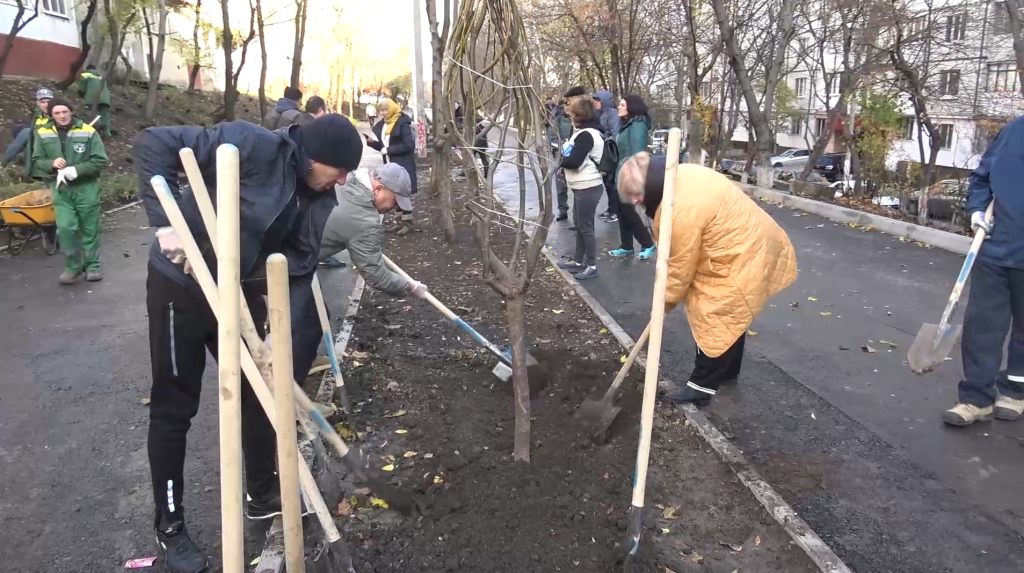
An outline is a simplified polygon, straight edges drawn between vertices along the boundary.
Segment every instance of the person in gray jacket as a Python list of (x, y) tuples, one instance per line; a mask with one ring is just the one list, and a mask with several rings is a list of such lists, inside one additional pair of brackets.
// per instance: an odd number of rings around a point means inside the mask
[(333, 210), (326, 223), (320, 248), (319, 257), (322, 262), (328, 262), (339, 251), (348, 250), (351, 260), (367, 284), (373, 288), (395, 297), (412, 295), (422, 298), (427, 292), (426, 286), (416, 281), (410, 282), (385, 267), (382, 250), (384, 234), (380, 215), (396, 208), (411, 212), (412, 185), (407, 170), (395, 163), (389, 163), (371, 170), (361, 169), (352, 172), (345, 184), (336, 186), (338, 204)]

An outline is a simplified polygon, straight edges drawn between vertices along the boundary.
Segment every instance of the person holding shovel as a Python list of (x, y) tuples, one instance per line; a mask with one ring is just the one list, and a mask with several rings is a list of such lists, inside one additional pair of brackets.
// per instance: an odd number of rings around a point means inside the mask
[[(1007, 421), (1018, 420), (1024, 413), (1024, 195), (1020, 190), (1024, 169), (1021, 154), (1024, 149), (1024, 117), (1018, 117), (1006, 125), (988, 147), (969, 180), (966, 210), (974, 232), (983, 229), (987, 234), (971, 270), (968, 300), (964, 315), (961, 346), (964, 377), (958, 386), (958, 405), (942, 413), (942, 420), (949, 425), (964, 426), (994, 418)], [(1000, 372), (1003, 356), (1003, 348), (1008, 332), (1007, 371)], [(986, 220), (985, 211), (994, 200), (992, 219)]]
[[(211, 127), (155, 127), (144, 130), (133, 139), (134, 162), (139, 176), (139, 193), (156, 236), (148, 261), (147, 298), (152, 375), (148, 445), (155, 505), (154, 526), (166, 568), (174, 573), (197, 573), (208, 567), (204, 554), (189, 537), (184, 522), (183, 493), (187, 433), (198, 408), (208, 350), (217, 357), (217, 320), (197, 282), (189, 276), (182, 242), (163, 209), (150, 180), (159, 174), (166, 180), (210, 268), (216, 273), (216, 258), (194, 195), (179, 191), (177, 180), (183, 168), (178, 151), (190, 148), (214, 198), (217, 148), (224, 143), (237, 146), (240, 160), (240, 263), (242, 289), (258, 330), (262, 329), (267, 316), (265, 266), (267, 256), (277, 252), (287, 256), (290, 279), (292, 332), (321, 328), (311, 287), (325, 223), (336, 203), (334, 185), (345, 183), (350, 172), (358, 167), (364, 149), (354, 125), (338, 114), (327, 114), (304, 126), (293, 125), (273, 132), (241, 120)], [(281, 512), (279, 483), (275, 473), (276, 434), (249, 383), (243, 380), (241, 397), (243, 450), (248, 500), (244, 513), (251, 519), (270, 519)], [(304, 348), (301, 339), (293, 340), (295, 380), (304, 380), (312, 362), (300, 359)]]
[(95, 129), (74, 116), (70, 103), (55, 99), (50, 102), (49, 113), (52, 121), (34, 130), (32, 146), (32, 171), (45, 175), (54, 184), (53, 191), (58, 238), (65, 257), (65, 269), (59, 277), (60, 285), (75, 284), (83, 274), (88, 282), (102, 281), (99, 256), (101, 217), (100, 185), (98, 179), (108, 160), (104, 145)]
[[(674, 201), (672, 237), (665, 305), (666, 313), (682, 302), (697, 346), (694, 368), (686, 385), (665, 395), (668, 402), (708, 405), (723, 382), (735, 380), (740, 372), (746, 331), (768, 299), (795, 281), (798, 272), (795, 251), (786, 234), (770, 216), (724, 175), (704, 166), (683, 164), (678, 166)], [(655, 238), (659, 233), (660, 219), (659, 208), (662, 199), (666, 158), (641, 152), (626, 160), (619, 173), (619, 193), (624, 203), (643, 206), (655, 223)]]

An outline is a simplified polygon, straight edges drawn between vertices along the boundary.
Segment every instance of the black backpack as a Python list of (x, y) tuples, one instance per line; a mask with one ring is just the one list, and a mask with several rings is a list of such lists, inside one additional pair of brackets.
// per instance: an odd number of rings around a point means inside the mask
[(605, 175), (614, 175), (618, 166), (619, 156), (619, 152), (615, 138), (610, 136), (603, 139), (604, 144), (602, 157), (600, 162), (595, 162), (599, 172)]

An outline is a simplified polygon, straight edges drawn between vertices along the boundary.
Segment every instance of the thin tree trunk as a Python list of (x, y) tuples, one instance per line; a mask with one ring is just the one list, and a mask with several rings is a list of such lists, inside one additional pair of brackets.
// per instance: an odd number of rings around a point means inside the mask
[(261, 68), (258, 93), (260, 110), (260, 117), (266, 117), (268, 105), (266, 90), (266, 81), (268, 73), (268, 55), (265, 34), (265, 23), (262, 11), (262, 0), (254, 0), (261, 54)]
[(1022, 26), (1020, 13), (1017, 7), (1017, 0), (1007, 0), (1002, 3), (1007, 11), (1012, 37), (1013, 47), (1015, 55), (1018, 81), (1020, 92), (1024, 97), (1024, 37), (1022, 37)]
[(189, 75), (188, 92), (194, 92), (196, 83), (201, 67), (201, 50), (199, 33), (201, 28), (201, 8), (202, 0), (196, 0), (194, 8), (193, 43), (193, 63)]
[(513, 291), (506, 299), (506, 316), (511, 347), (513, 377), (515, 429), (514, 436), (513, 459), (517, 461), (530, 462), (530, 431), (530, 392), (526, 361), (526, 350), (524, 340), (523, 315), (524, 301), (522, 293)]
[(439, 194), (442, 204), (442, 222), (446, 241), (450, 243), (455, 242), (456, 236), (451, 194), (451, 159), (450, 142), (447, 136), (448, 122), (447, 103), (443, 91), (443, 67), (445, 47), (450, 27), (450, 0), (443, 0), (443, 28), (439, 28), (437, 17), (436, 0), (425, 0), (425, 5), (429, 27), (432, 59), (432, 73), (431, 88), (433, 117), (431, 123), (433, 145), (434, 149), (430, 182), (431, 194)]
[(291, 70), (290, 83), (292, 87), (299, 88), (301, 83), (301, 76), (302, 54), (304, 45), (308, 0), (297, 0), (295, 26), (295, 39), (293, 49), (292, 66)]
[(152, 61), (150, 72), (149, 83), (144, 117), (148, 119), (152, 118), (155, 110), (166, 42), (165, 43), (168, 13), (165, 0), (157, 0), (159, 12), (158, 21), (158, 36), (155, 54), (152, 55)]
[(78, 77), (79, 73), (90, 54), (91, 50), (91, 45), (88, 38), (88, 31), (97, 9), (98, 0), (89, 0), (84, 17), (80, 22), (79, 29), (81, 51), (74, 61), (69, 66), (69, 70), (67, 75), (62, 81), (57, 84), (58, 89), (64, 90), (74, 84)]
[(8, 60), (18, 34), (30, 23), (37, 18), (40, 12), (39, 7), (39, 0), (35, 0), (33, 12), (28, 18), (24, 18), (27, 8), (25, 4), (25, 0), (16, 0), (17, 10), (9, 31), (4, 43), (3, 49), (0, 53), (0, 78), (3, 77)]
[(223, 26), (222, 43), (222, 48), (224, 53), (225, 67), (224, 109), (224, 119), (229, 122), (235, 120), (235, 106), (237, 99), (237, 88), (234, 83), (233, 66), (233, 38), (230, 23), (229, 1), (225, 0), (220, 0)]

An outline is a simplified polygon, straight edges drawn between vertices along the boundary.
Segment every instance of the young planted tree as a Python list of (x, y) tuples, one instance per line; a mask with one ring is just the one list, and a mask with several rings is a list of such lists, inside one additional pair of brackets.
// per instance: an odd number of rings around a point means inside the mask
[(302, 56), (306, 32), (306, 25), (308, 6), (308, 0), (296, 0), (295, 33), (293, 48), (292, 63), (290, 79), (290, 85), (299, 89), (301, 82), (301, 76)]
[(25, 27), (37, 18), (39, 14), (40, 0), (34, 0), (34, 3), (30, 3), (25, 0), (14, 0), (16, 5), (16, 12), (10, 28), (5, 39), (3, 47), (0, 53), (0, 78), (2, 78), (5, 71), (6, 65), (15, 42), (18, 35), (23, 31)]
[[(462, 148), (472, 147), (474, 112), (478, 106), (500, 135), (498, 153), (502, 153), (513, 126), (517, 133), (510, 139), (516, 141), (516, 163), (519, 170), (519, 214), (509, 219), (502, 214), (494, 195), (494, 165), (485, 179), (480, 194), (467, 205), (475, 217), (483, 267), (483, 279), (504, 299), (512, 359), (515, 424), (513, 459), (520, 461), (530, 461), (530, 396), (526, 360), (523, 314), (526, 293), (547, 237), (547, 230), (553, 219), (549, 175), (550, 169), (545, 130), (546, 109), (532, 86), (531, 55), (522, 18), (516, 0), (461, 0), (448, 47), (449, 55), (454, 61), (445, 74), (445, 84), (450, 100), (461, 84), (465, 88), (466, 128), (458, 137)], [(534, 183), (539, 215), (530, 235), (526, 235), (527, 172)], [(502, 226), (515, 228), (515, 240), (511, 251), (500, 253), (493, 248), (491, 238)]]
[[(147, 35), (150, 39), (150, 64), (148, 89), (144, 112), (144, 117), (148, 119), (153, 117), (156, 107), (157, 96), (166, 45), (168, 12), (166, 0), (157, 0), (158, 15), (156, 48), (153, 48), (151, 24), (147, 15), (146, 20)], [(149, 13), (144, 10), (144, 15)]]
[(437, 21), (437, 0), (425, 0), (431, 46), (432, 64), (431, 89), (432, 112), (431, 131), (432, 142), (430, 191), (432, 196), (439, 195), (442, 205), (442, 222), (446, 242), (455, 242), (456, 236), (451, 190), (451, 146), (454, 139), (448, 135), (456, 130), (449, 105), (442, 105), (445, 101), (443, 72), (445, 52), (451, 28), (451, 18), (452, 0), (442, 0), (443, 15), (442, 22)]

